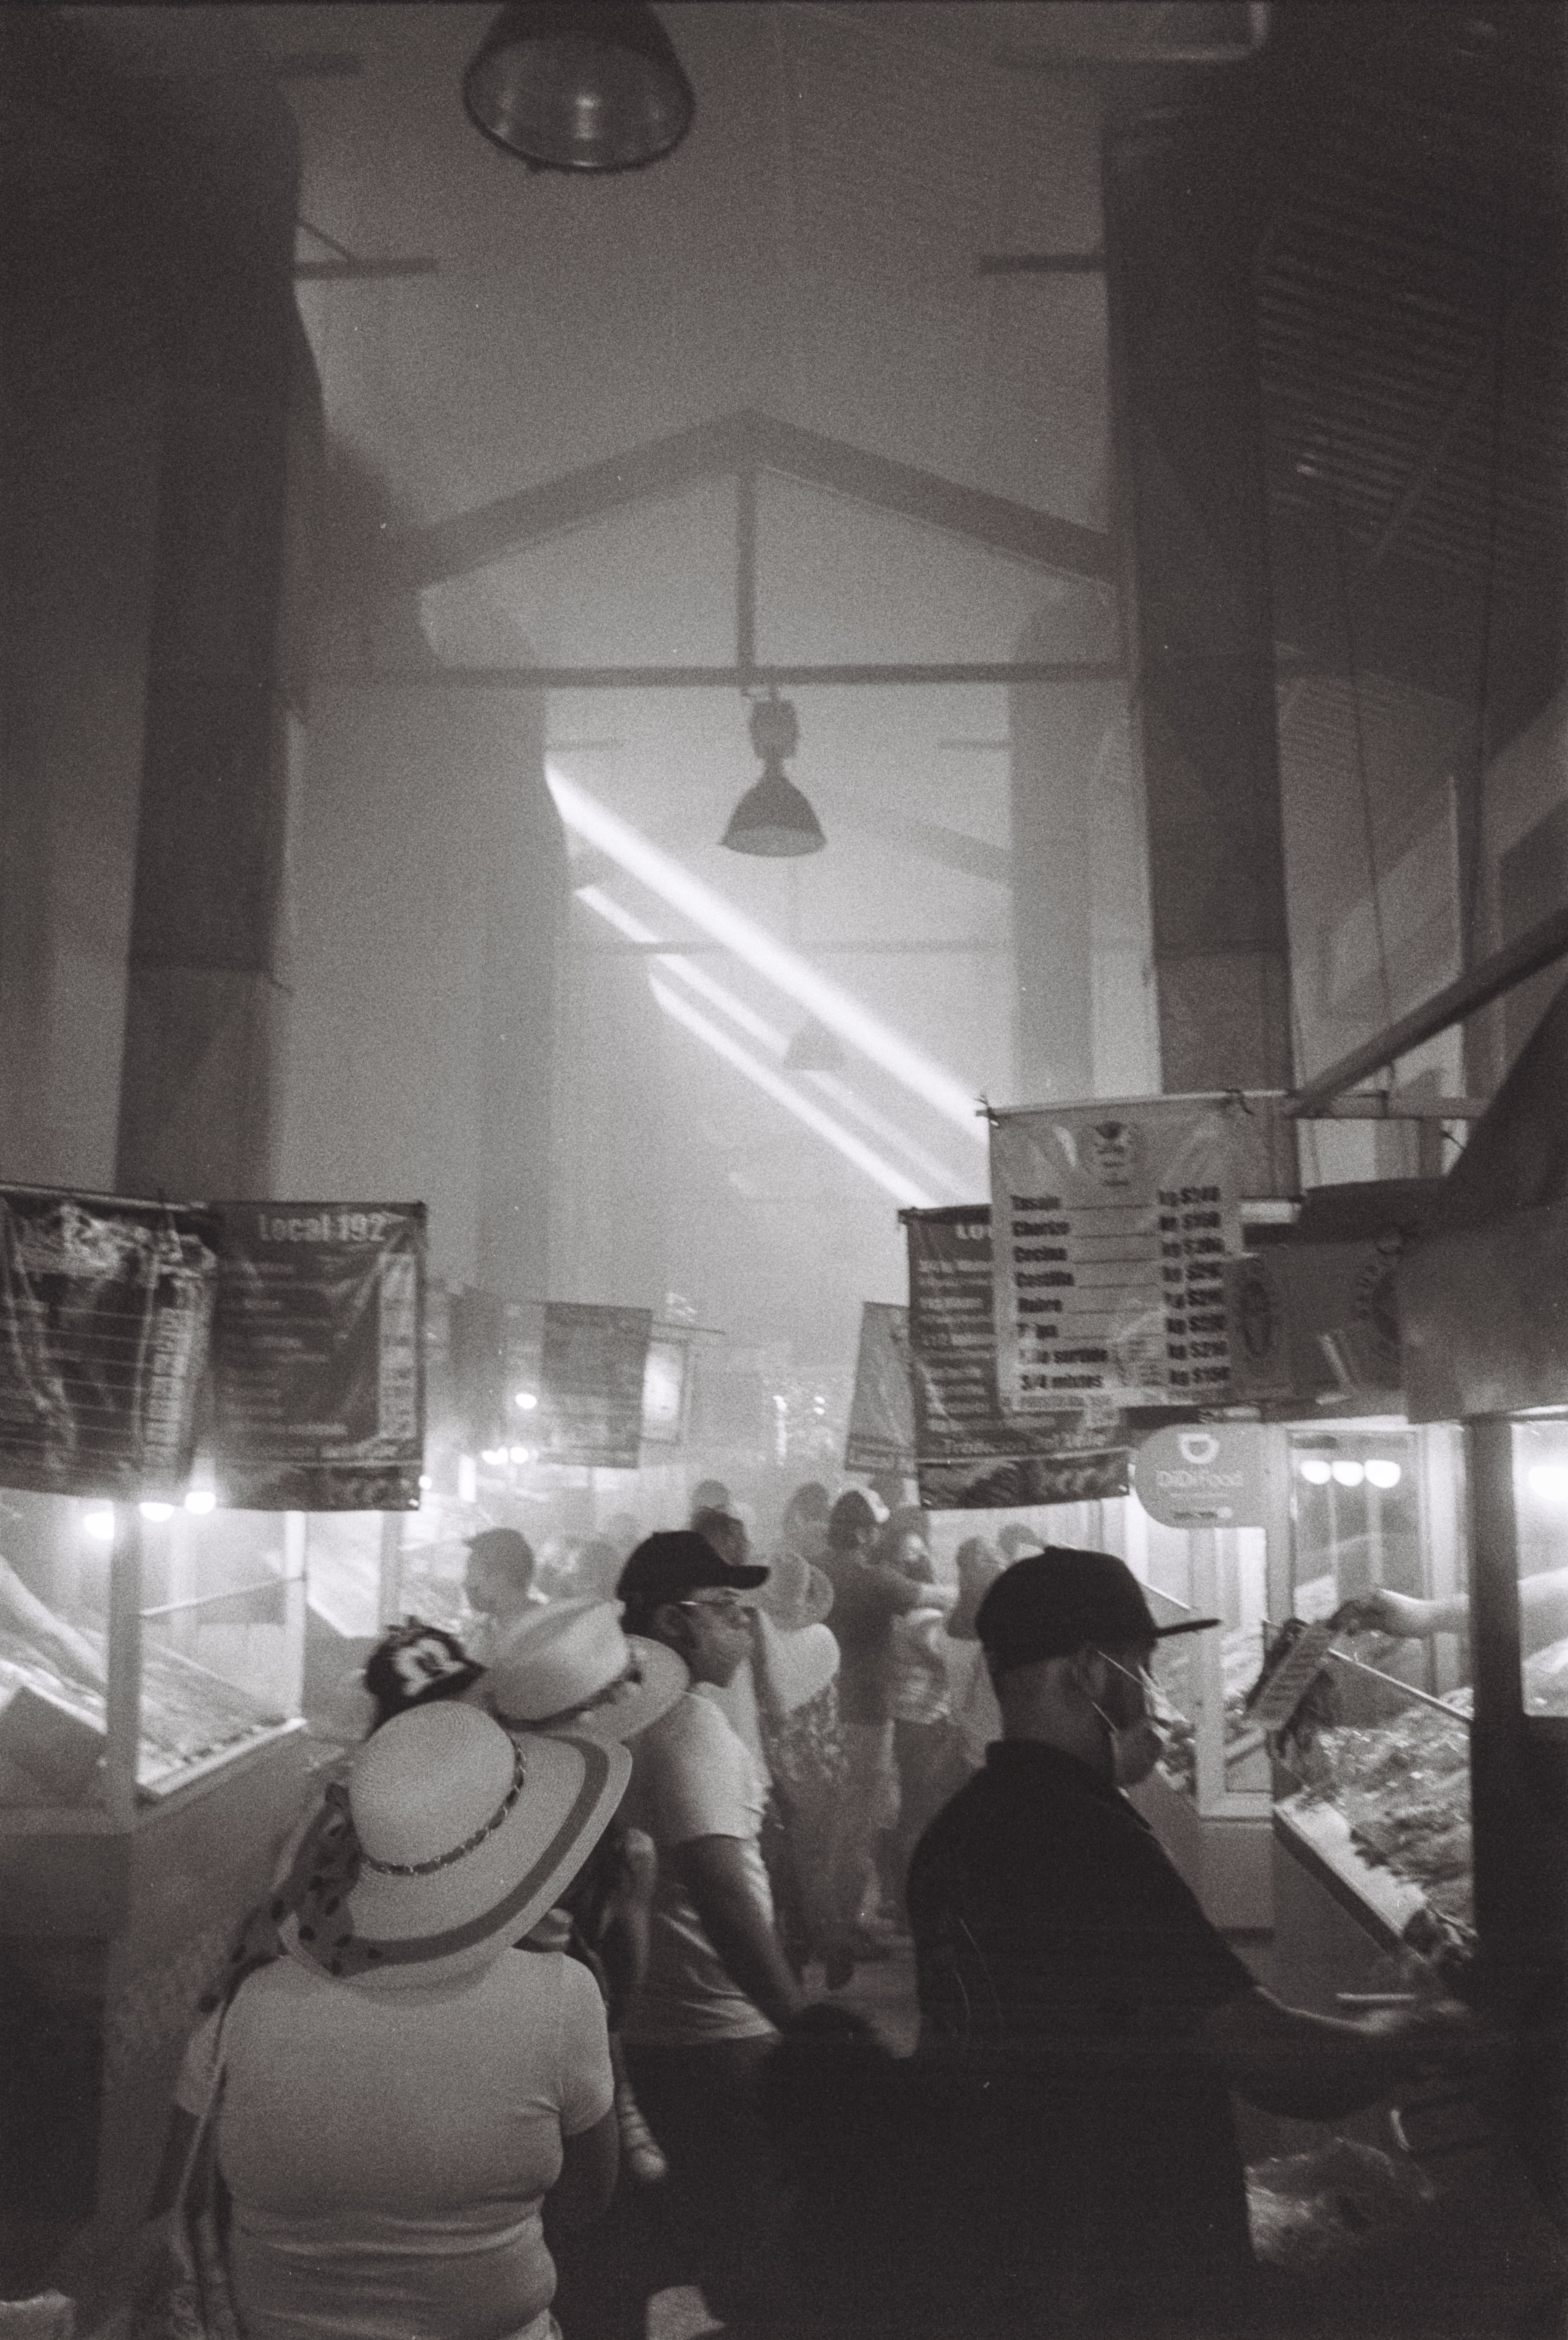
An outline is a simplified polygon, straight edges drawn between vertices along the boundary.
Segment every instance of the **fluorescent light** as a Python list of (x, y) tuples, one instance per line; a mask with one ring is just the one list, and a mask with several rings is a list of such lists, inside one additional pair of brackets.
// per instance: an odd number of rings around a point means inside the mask
[(532, 1458), (532, 1450), (522, 1444), (514, 1444), (508, 1449), (510, 1462), (517, 1464), (528, 1463)]
[(110, 1543), (113, 1539), (115, 1529), (114, 1513), (111, 1508), (88, 1512), (82, 1522), (84, 1533), (95, 1541)]
[(1322, 1485), (1328, 1483), (1333, 1474), (1331, 1466), (1328, 1462), (1319, 1457), (1308, 1457), (1300, 1460), (1297, 1465), (1301, 1477), (1310, 1484)]
[(785, 993), (961, 1130), (982, 1151), (989, 1143), (974, 1094), (799, 956), (550, 764), (546, 774), (563, 821)]
[(174, 1506), (170, 1502), (155, 1500), (140, 1502), (138, 1508), (141, 1516), (144, 1521), (154, 1523), (164, 1522), (173, 1516)]
[(514, 1403), (518, 1409), (526, 1412), (536, 1410), (539, 1402), (536, 1393), (525, 1389), (515, 1393)]
[(1390, 1459), (1372, 1458), (1366, 1462), (1365, 1469), (1366, 1482), (1375, 1488), (1383, 1491), (1390, 1490), (1399, 1484), (1402, 1477), (1402, 1468), (1398, 1462)]
[(462, 1503), (473, 1503), (477, 1499), (477, 1471), (475, 1458), (463, 1453), (458, 1460), (458, 1501)]
[(198, 1516), (210, 1514), (215, 1510), (217, 1499), (215, 1492), (210, 1490), (192, 1490), (187, 1492), (183, 1500), (183, 1507), (188, 1513)]
[(872, 1150), (819, 1106), (693, 1007), (657, 977), (650, 976), (650, 987), (661, 1008), (831, 1145), (905, 1207), (932, 1207), (932, 1199), (903, 1173)]
[(1364, 1466), (1359, 1461), (1348, 1459), (1336, 1459), (1331, 1465), (1332, 1476), (1336, 1482), (1347, 1488), (1357, 1486), (1362, 1483), (1365, 1474)]

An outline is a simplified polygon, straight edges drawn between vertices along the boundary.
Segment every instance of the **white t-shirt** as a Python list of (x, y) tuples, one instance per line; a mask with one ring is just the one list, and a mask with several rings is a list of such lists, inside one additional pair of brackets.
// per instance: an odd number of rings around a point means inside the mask
[[(589, 2130), (611, 2107), (613, 2087), (602, 1998), (587, 1968), (566, 1957), (507, 1949), (480, 1971), (433, 1988), (380, 1990), (333, 1982), (285, 1958), (250, 1977), (234, 1998), (224, 2033), (224, 2084), (217, 2133), (218, 2160), (234, 2202), (229, 2256), (245, 2340), (502, 2340), (547, 2307), (556, 2278), (540, 2226), (541, 2199), (560, 2173), (562, 2139)], [(176, 2100), (192, 2113), (205, 2107), (218, 2028), (215, 2016), (199, 2028), (187, 2051)]]
[(623, 1810), (626, 1820), (651, 1835), (660, 1858), (652, 1915), (649, 1959), (644, 1985), (624, 2031), (636, 2044), (689, 2045), (771, 2035), (771, 2022), (737, 1987), (718, 1958), (669, 1856), (681, 1845), (708, 1837), (734, 1838), (741, 1842), (746, 1876), (762, 1915), (773, 1925), (772, 1894), (758, 1844), (767, 1787), (765, 1777), (736, 1731), (715, 1704), (688, 1690), (666, 1714), (632, 1741), (633, 1772)]

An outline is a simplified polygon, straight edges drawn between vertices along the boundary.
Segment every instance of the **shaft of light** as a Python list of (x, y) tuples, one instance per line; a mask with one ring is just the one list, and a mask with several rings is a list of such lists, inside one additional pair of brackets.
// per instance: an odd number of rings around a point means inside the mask
[(898, 1125), (863, 1100), (856, 1092), (834, 1074), (815, 1073), (809, 1076), (817, 1090), (860, 1125), (902, 1154), (917, 1169), (949, 1190), (954, 1201), (972, 1200), (971, 1185), (966, 1187), (943, 1163), (902, 1131)]
[(753, 967), (966, 1135), (971, 1143), (985, 1150), (989, 1137), (971, 1092), (793, 951), (554, 767), (547, 763), (547, 777), (562, 820)]
[[(783, 1057), (789, 1045), (785, 1035), (692, 961), (673, 952), (650, 955), (650, 966), (660, 967), (704, 997), (776, 1056)], [(645, 944), (658, 940), (656, 934), (597, 886), (578, 887), (576, 897), (634, 942)]]
[(894, 1165), (886, 1161), (692, 1006), (657, 977), (649, 975), (650, 988), (661, 1008), (853, 1164), (904, 1207), (932, 1207), (932, 1200)]
[[(889, 1118), (864, 1102), (850, 1086), (831, 1073), (808, 1075), (822, 1094), (830, 1097), (838, 1109), (902, 1155), (914, 1167), (949, 1189), (954, 1200), (967, 1199), (967, 1191), (946, 1166)], [(784, 1058), (789, 1044), (786, 1035), (689, 958), (675, 952), (650, 954), (650, 966), (661, 968), (712, 1004), (776, 1057)], [(577, 889), (577, 898), (634, 943), (646, 944), (658, 940), (656, 934), (600, 887), (590, 884)]]

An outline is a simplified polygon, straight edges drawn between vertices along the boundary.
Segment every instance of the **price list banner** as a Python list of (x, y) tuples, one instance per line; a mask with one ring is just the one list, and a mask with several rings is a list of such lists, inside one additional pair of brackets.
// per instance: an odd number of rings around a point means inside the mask
[(213, 1217), (202, 1209), (5, 1187), (0, 1195), (0, 1482), (20, 1490), (111, 1499), (179, 1493), (192, 1467), (198, 1401), (207, 1358), (219, 1268)]
[(223, 1502), (236, 1508), (269, 1511), (398, 1511), (418, 1509), (423, 1455), (424, 1205), (264, 1202), (214, 1205), (220, 1230), (221, 1264), (213, 1337), (213, 1462)]
[(981, 1205), (901, 1213), (908, 1241), (910, 1286), (909, 1336), (917, 1473), (922, 1506), (932, 1510), (997, 1509), (1100, 1499), (1127, 1492), (1129, 1461), (1125, 1426), (1115, 1408), (1093, 1402), (1069, 1401), (1051, 1414), (1026, 1422), (1004, 1415), (999, 1396), (993, 1306), (991, 1208)]
[(1075, 1106), (998, 1114), (991, 1124), (991, 1155), (999, 1381), (1002, 1405), (1012, 1413), (1044, 1416), (1080, 1395), (1129, 1406), (1223, 1401), (1232, 1385), (1224, 1289), (1224, 1259), (1242, 1249), (1234, 1106), (1221, 1096)]
[(844, 1469), (856, 1472), (900, 1472), (908, 1476), (915, 1467), (915, 1438), (911, 1389), (908, 1309), (892, 1304), (863, 1303), (853, 1392), (846, 1438)]
[(653, 1320), (652, 1310), (551, 1302), (545, 1308), (539, 1414), (537, 1418), (540, 1461), (585, 1467), (636, 1469), (640, 1462), (645, 1383)]

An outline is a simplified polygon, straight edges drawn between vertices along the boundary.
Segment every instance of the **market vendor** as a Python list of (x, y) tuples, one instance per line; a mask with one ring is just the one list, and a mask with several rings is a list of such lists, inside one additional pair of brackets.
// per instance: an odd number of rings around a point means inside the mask
[(1001, 1706), (1002, 1734), (980, 1770), (928, 1828), (912, 1859), (908, 1892), (922, 2018), (922, 2052), (965, 2076), (963, 2201), (953, 2205), (951, 2231), (963, 2237), (963, 2328), (990, 2335), (1067, 2320), (1171, 2311), (1221, 2329), (1230, 2313), (1245, 2318), (1252, 2273), (1245, 2181), (1228, 2092), (1288, 2117), (1329, 2119), (1366, 2105), (1474, 2036), (1462, 2009), (1378, 2013), (1351, 2023), (1285, 2007), (1262, 1988), (1213, 1926), (1121, 1790), (1149, 1775), (1160, 1743), (1149, 1712), (1148, 1668), (1161, 1635), (1137, 1579), (1111, 1554), (1053, 1548), (1024, 1558), (999, 1577), (980, 1605), (975, 1623)]

